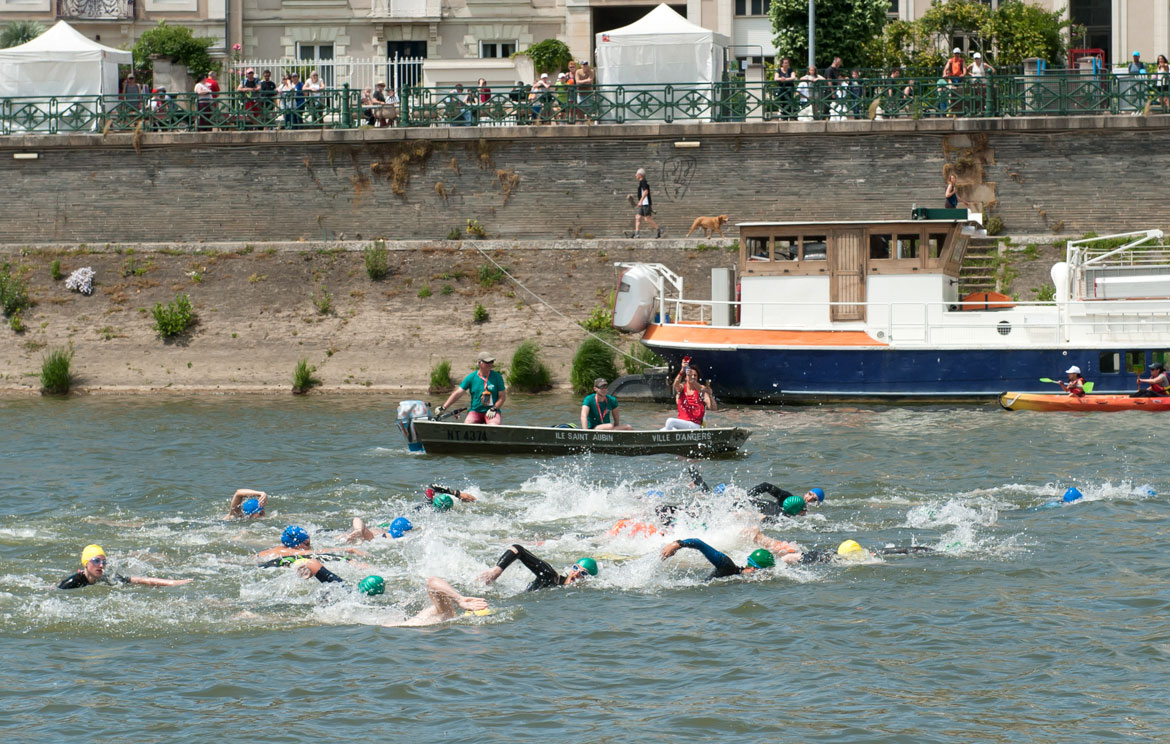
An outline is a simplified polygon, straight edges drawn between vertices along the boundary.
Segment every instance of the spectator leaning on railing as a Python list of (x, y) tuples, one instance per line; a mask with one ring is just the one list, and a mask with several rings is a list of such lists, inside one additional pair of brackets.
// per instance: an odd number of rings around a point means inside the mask
[(259, 100), (261, 104), (262, 117), (264, 125), (266, 128), (272, 125), (275, 120), (275, 100), (277, 92), (277, 86), (271, 79), (271, 71), (267, 69), (262, 71), (262, 78), (259, 84)]

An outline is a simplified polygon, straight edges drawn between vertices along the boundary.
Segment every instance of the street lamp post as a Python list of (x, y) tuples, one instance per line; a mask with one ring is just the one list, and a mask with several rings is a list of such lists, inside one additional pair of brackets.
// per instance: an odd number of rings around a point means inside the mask
[(809, 0), (808, 9), (808, 66), (811, 67), (815, 65), (815, 0)]

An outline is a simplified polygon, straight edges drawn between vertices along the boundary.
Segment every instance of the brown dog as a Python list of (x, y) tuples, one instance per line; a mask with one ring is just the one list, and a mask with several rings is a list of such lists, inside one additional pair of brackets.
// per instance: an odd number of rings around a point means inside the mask
[(704, 238), (709, 237), (717, 231), (721, 237), (726, 237), (720, 227), (728, 222), (728, 216), (725, 214), (717, 217), (699, 217), (695, 219), (687, 235), (688, 238), (695, 230), (702, 228), (704, 232)]

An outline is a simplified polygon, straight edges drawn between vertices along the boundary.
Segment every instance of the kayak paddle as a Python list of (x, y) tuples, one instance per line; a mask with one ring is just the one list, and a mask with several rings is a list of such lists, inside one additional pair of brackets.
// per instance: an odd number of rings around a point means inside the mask
[[(1096, 383), (1087, 381), (1083, 383), (1082, 387), (1085, 393), (1092, 393)], [(1050, 378), (1045, 377), (1038, 380), (1043, 383), (1050, 383), (1059, 384), (1061, 382)]]

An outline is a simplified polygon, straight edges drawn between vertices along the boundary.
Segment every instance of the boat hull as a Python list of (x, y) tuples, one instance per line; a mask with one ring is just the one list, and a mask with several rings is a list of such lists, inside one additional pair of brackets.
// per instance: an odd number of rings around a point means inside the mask
[(734, 454), (750, 435), (748, 430), (737, 427), (718, 427), (693, 430), (651, 431), (602, 431), (547, 427), (499, 426), (418, 420), (413, 425), (417, 439), (428, 454), (457, 454), (462, 455), (515, 454), (567, 455), (588, 452), (603, 454), (628, 455), (673, 454), (694, 457), (707, 457)]
[(1051, 411), (1072, 411), (1113, 412), (1134, 410), (1154, 412), (1170, 411), (1170, 397), (1150, 398), (1132, 398), (1127, 395), (1105, 395), (1091, 394), (1080, 398), (1063, 394), (1038, 394), (1006, 392), (1000, 396), (1000, 405), (1008, 410)]

